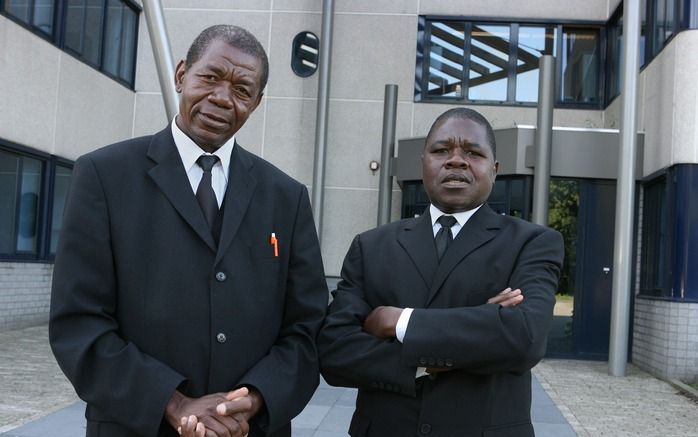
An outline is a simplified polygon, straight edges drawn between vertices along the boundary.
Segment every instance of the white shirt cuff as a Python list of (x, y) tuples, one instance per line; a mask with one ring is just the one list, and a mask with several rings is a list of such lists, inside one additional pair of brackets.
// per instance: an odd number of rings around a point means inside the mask
[(413, 309), (414, 308), (405, 308), (401, 313), (396, 325), (396, 337), (399, 342), (402, 343), (404, 338)]

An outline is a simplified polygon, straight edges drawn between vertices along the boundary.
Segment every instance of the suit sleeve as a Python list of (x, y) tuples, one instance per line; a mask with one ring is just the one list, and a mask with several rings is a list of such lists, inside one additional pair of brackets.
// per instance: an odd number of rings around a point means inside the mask
[(407, 365), (452, 368), (475, 373), (524, 372), (533, 367), (544, 355), (548, 333), (552, 321), (553, 309), (563, 255), (563, 244), (561, 235), (555, 231), (547, 229), (532, 236), (521, 248), (508, 284), (512, 289), (520, 288), (524, 297), (523, 303), (517, 306), (505, 308), (498, 305), (487, 304), (473, 307), (434, 309), (414, 309), (403, 341), (402, 362)]
[(82, 157), (75, 164), (54, 268), (49, 327), (50, 344), (58, 363), (82, 399), (113, 417), (117, 421), (141, 435), (156, 435), (161, 422), (166, 404), (176, 388), (185, 378), (161, 362), (143, 353), (133, 344), (120, 337), (116, 314), (118, 300), (110, 233), (109, 208), (98, 173), (90, 158)]
[(307, 190), (303, 187), (299, 196), (290, 248), (288, 273), (285, 286), (285, 300), (282, 325), (278, 338), (267, 355), (254, 366), (241, 380), (241, 385), (251, 385), (261, 392), (265, 401), (266, 413), (257, 423), (265, 432), (272, 433), (300, 413), (312, 396), (319, 382), (319, 369), (316, 339), (327, 309), (328, 293), (316, 230), (312, 216)]
[(362, 330), (363, 322), (372, 309), (365, 297), (363, 261), (360, 235), (353, 240), (344, 262), (341, 274), (342, 278), (336, 291), (318, 341), (320, 352), (322, 374), (330, 385), (352, 387), (364, 389), (380, 389), (415, 396), (415, 371), (417, 366), (401, 362), (402, 345), (395, 339), (388, 340), (375, 337)]

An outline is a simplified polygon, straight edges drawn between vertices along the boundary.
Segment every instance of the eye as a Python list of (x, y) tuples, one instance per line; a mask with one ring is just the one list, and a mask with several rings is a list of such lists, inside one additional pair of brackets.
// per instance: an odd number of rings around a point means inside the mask
[(203, 79), (210, 82), (214, 81), (218, 78), (215, 75), (211, 74), (204, 74), (200, 76), (203, 78), (201, 79)]

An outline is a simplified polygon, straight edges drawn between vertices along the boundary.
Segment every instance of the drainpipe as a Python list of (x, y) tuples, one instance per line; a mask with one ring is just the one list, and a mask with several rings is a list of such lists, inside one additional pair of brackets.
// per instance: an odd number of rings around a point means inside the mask
[(316, 127), (314, 161), (313, 172), (312, 201), (313, 215), (319, 238), (322, 242), (322, 229), (324, 194), (327, 140), (331, 56), (334, 7), (334, 0), (323, 0), (322, 28), (321, 32), (319, 58), (319, 74)]
[(394, 156), (394, 152), (396, 124), (396, 114), (398, 91), (398, 86), (394, 84), (386, 84), (385, 89), (383, 123), (381, 153), (381, 164), (379, 186), (379, 195), (377, 225), (387, 224), (390, 220), (392, 193), (392, 161)]
[(174, 82), (174, 64), (169, 44), (169, 40), (165, 23), (162, 7), (160, 0), (143, 0), (143, 7), (156, 66), (167, 118), (167, 122), (171, 121), (178, 112), (179, 101)]
[(539, 78), (537, 124), (535, 135), (535, 142), (536, 158), (534, 170), (533, 203), (532, 219), (534, 223), (544, 226), (548, 224), (549, 189), (551, 161), (551, 152), (553, 128), (553, 113), (555, 94), (555, 58), (550, 55), (542, 55), (539, 61)]
[(636, 112), (637, 106), (637, 89), (639, 66), (640, 12), (640, 0), (625, 0), (623, 7), (623, 43), (622, 73), (620, 143), (616, 201), (615, 231), (610, 341), (609, 348), (609, 375), (614, 376), (626, 376), (630, 314), (633, 228), (637, 128)]

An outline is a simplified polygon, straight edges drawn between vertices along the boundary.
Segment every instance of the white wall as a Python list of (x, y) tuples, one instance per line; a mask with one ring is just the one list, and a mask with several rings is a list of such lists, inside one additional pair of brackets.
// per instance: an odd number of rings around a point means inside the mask
[(48, 42), (8, 19), (0, 15), (0, 95), (3, 99), (3, 109), (0, 113), (0, 138), (67, 158), (72, 159), (92, 149), (130, 136), (132, 131), (134, 92), (60, 50)]

